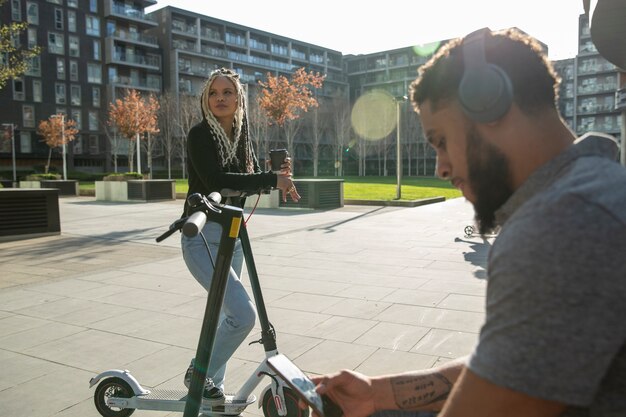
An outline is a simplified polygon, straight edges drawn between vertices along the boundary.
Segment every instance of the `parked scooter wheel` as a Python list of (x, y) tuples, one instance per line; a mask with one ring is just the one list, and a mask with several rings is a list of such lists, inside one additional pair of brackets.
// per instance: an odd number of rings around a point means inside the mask
[(95, 391), (94, 398), (95, 405), (99, 413), (104, 417), (129, 417), (136, 409), (119, 408), (117, 407), (112, 408), (107, 404), (106, 400), (112, 397), (131, 398), (134, 394), (133, 390), (127, 382), (120, 378), (112, 377), (114, 378), (107, 378), (100, 383)]
[[(283, 388), (286, 410), (287, 408), (287, 413), (286, 417), (309, 417), (309, 409), (303, 409), (299, 407), (299, 397), (289, 388), (285, 387)], [(267, 390), (262, 400), (262, 409), (265, 417), (280, 417), (277, 410), (271, 390)]]

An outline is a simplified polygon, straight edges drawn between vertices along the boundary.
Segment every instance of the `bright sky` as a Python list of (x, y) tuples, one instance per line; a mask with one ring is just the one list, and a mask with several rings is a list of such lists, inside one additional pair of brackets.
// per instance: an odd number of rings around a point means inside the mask
[(320, 46), (336, 50), (344, 54), (364, 54), (417, 45), (462, 36), (476, 29), (487, 26), (494, 30), (516, 26), (549, 46), (549, 59), (555, 60), (575, 57), (577, 50), (578, 16), (584, 13), (583, 0), (385, 0), (379, 1), (357, 0), (319, 0), (308, 2), (289, 0), (226, 0), (221, 2), (204, 0), (157, 0), (158, 4), (145, 10), (149, 12), (169, 5), (183, 9)]

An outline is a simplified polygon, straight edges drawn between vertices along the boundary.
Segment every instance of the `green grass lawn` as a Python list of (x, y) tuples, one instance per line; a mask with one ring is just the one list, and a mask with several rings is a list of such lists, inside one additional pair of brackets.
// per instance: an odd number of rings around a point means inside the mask
[[(396, 178), (392, 176), (385, 177), (369, 176), (362, 177), (356, 176), (344, 177), (344, 199), (371, 200), (393, 200), (396, 196)], [(447, 199), (457, 198), (461, 196), (460, 192), (451, 186), (449, 182), (430, 177), (402, 177), (402, 183), (401, 194), (402, 200), (412, 200), (443, 196)], [(187, 179), (176, 179), (176, 193), (186, 193), (188, 189)], [(80, 182), (80, 190), (94, 190), (95, 186), (94, 182)]]

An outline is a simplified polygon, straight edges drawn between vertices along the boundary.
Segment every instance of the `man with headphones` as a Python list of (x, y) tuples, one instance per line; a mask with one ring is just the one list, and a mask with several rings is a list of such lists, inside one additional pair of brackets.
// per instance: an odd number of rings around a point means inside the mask
[(315, 378), (320, 393), (325, 394), (341, 407), (346, 417), (383, 416), (418, 416), (425, 412), (440, 412), (439, 417), (595, 416), (609, 417), (626, 416), (626, 246), (626, 169), (617, 163), (618, 147), (615, 138), (601, 134), (589, 134), (577, 139), (563, 121), (556, 106), (559, 80), (537, 41), (514, 29), (499, 32), (483, 29), (445, 45), (419, 71), (419, 76), (411, 85), (410, 98), (421, 120), (426, 138), (437, 153), (437, 175), (452, 182), (474, 206), (476, 223), (481, 235), (497, 229), (498, 234), (489, 256), (485, 322), (473, 354), (436, 368), (393, 375), (370, 377), (348, 370)]

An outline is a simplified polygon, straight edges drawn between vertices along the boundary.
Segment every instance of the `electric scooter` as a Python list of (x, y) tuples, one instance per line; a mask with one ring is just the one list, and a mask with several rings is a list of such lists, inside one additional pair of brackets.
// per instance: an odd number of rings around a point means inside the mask
[[(184, 417), (196, 417), (200, 414), (219, 416), (223, 415), (234, 416), (240, 415), (247, 406), (255, 402), (256, 398), (252, 393), (266, 375), (271, 379), (270, 385), (264, 388), (259, 405), (266, 417), (308, 417), (310, 410), (300, 408), (298, 397), (267, 363), (267, 358), (278, 355), (275, 330), (268, 319), (246, 227), (243, 221), (243, 209), (220, 203), (222, 194), (215, 192), (207, 197), (197, 194), (190, 195), (187, 200), (194, 213), (175, 221), (164, 234), (156, 239), (158, 243), (180, 229), (188, 237), (199, 235), (204, 239), (201, 231), (206, 221), (217, 222), (222, 228), (217, 257), (214, 261), (208, 244), (204, 241), (214, 266), (214, 273), (209, 292), (189, 391), (177, 390), (145, 389), (128, 370), (111, 369), (103, 372), (90, 379), (90, 387), (98, 384), (94, 396), (95, 407), (103, 417), (129, 417), (135, 410), (184, 411)], [(255, 343), (264, 344), (265, 358), (247, 380), (234, 395), (227, 395), (224, 403), (213, 405), (207, 401), (201, 401), (206, 373), (212, 350), (237, 236), (240, 238), (261, 329), (261, 339)], [(243, 197), (261, 192), (238, 194)]]

